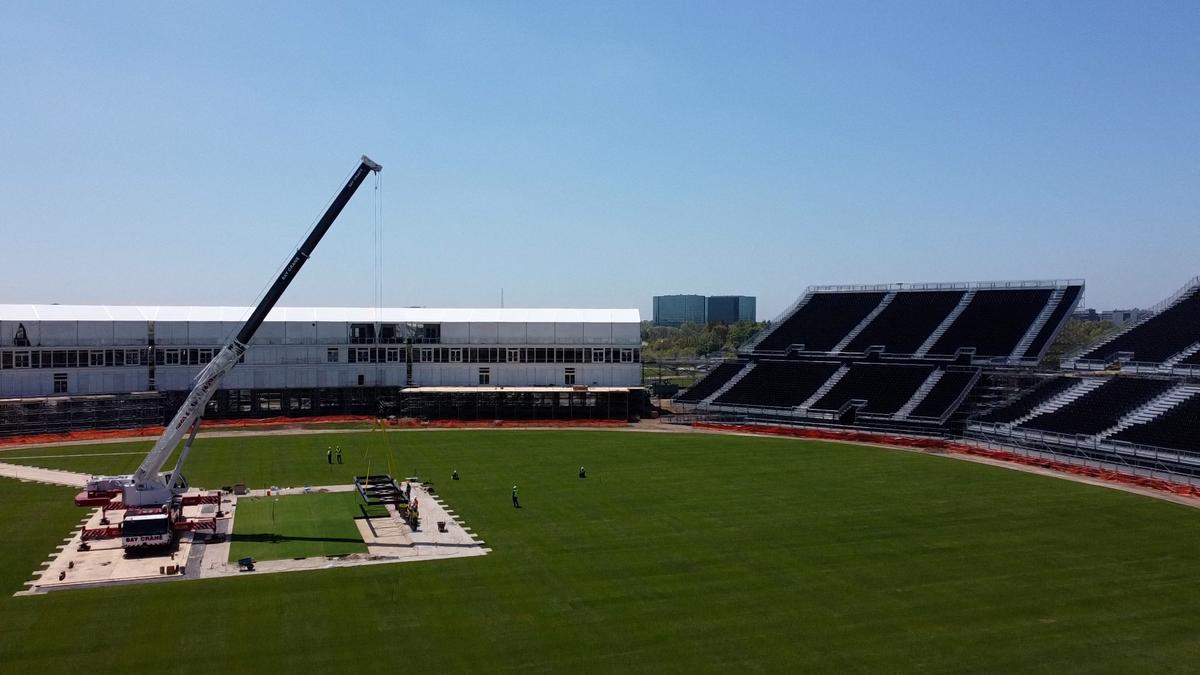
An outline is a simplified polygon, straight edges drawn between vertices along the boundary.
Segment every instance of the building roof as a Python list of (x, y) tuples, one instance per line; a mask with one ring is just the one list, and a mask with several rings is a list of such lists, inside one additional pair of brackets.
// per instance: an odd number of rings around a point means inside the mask
[[(391, 308), (351, 307), (276, 307), (268, 315), (267, 322), (301, 322), (464, 323), (640, 323), (640, 312), (636, 309), (516, 308)], [(101, 321), (241, 322), (250, 316), (252, 308), (209, 306), (144, 306), (0, 304), (0, 321)]]

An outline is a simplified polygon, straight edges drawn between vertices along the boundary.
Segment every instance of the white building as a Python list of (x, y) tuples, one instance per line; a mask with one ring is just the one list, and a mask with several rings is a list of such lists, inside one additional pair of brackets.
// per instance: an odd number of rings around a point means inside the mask
[[(557, 386), (636, 387), (640, 385), (640, 317), (637, 309), (276, 308), (268, 315), (241, 363), (225, 379), (221, 387), (239, 396), (267, 391), (282, 393), (367, 387), (538, 387)], [(0, 398), (122, 393), (146, 391), (185, 392), (192, 379), (250, 314), (250, 308), (45, 305), (0, 305)]]

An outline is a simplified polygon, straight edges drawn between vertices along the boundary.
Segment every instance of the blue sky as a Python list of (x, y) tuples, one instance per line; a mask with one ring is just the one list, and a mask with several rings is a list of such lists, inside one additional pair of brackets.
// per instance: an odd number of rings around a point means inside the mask
[[(496, 306), (503, 286), (508, 306), (638, 307), (648, 316), (653, 293), (731, 293), (759, 295), (759, 314), (769, 319), (810, 284), (1083, 277), (1088, 281), (1088, 304), (1101, 307), (1153, 304), (1200, 270), (1200, 2), (458, 3), (22, 3), (0, 4), (0, 302), (143, 304), (246, 304), (265, 285), (364, 151), (385, 166), (382, 181), (386, 305)], [(288, 304), (373, 304), (373, 184), (360, 192), (282, 301)]]

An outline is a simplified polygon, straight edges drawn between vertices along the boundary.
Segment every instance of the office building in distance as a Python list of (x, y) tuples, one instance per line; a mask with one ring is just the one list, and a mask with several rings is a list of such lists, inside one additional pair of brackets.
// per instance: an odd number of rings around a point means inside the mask
[(678, 327), (685, 323), (700, 324), (722, 323), (730, 324), (742, 321), (756, 321), (756, 298), (750, 296), (664, 295), (653, 297), (653, 323), (658, 326)]
[(653, 297), (653, 321), (656, 326), (663, 326), (678, 327), (685, 323), (702, 324), (706, 322), (707, 309), (705, 296), (699, 295), (664, 295)]
[(706, 323), (732, 324), (742, 321), (752, 322), (756, 320), (756, 298), (751, 296), (708, 296), (706, 306)]

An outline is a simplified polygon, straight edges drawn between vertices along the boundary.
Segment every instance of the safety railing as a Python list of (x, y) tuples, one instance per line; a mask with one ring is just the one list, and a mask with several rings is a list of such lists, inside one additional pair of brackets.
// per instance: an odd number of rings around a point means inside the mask
[(1106, 439), (1101, 441), (1092, 436), (1076, 436), (1033, 431), (992, 428), (985, 431), (972, 424), (965, 432), (964, 437), (1000, 445), (1010, 449), (1020, 449), (1052, 454), (1057, 458), (1065, 457), (1082, 458), (1093, 465), (1106, 464), (1114, 468), (1131, 471), (1136, 475), (1152, 475), (1146, 471), (1154, 472), (1154, 477), (1172, 480), (1185, 479), (1189, 484), (1200, 485), (1200, 454), (1180, 450)]
[(960, 282), (933, 282), (854, 285), (811, 285), (806, 289), (808, 293), (819, 292), (853, 292), (955, 290), (1036, 289), (1045, 288), (1049, 289), (1064, 288), (1076, 285), (1082, 286), (1086, 282), (1082, 279), (1057, 279), (1055, 280), (1023, 280)]
[[(1149, 321), (1153, 320), (1159, 315), (1196, 291), (1200, 284), (1200, 275), (1196, 275), (1169, 296), (1148, 309), (1148, 316), (1109, 334), (1097, 342), (1078, 349), (1065, 355), (1062, 360), (1064, 367), (1087, 370), (1102, 369), (1115, 360), (1119, 360), (1121, 352), (1107, 354), (1102, 358), (1080, 359), (1082, 355), (1096, 350), (1112, 342)], [(1136, 367), (1143, 367), (1156, 362), (1127, 362)], [(1124, 368), (1126, 362), (1121, 362)]]

